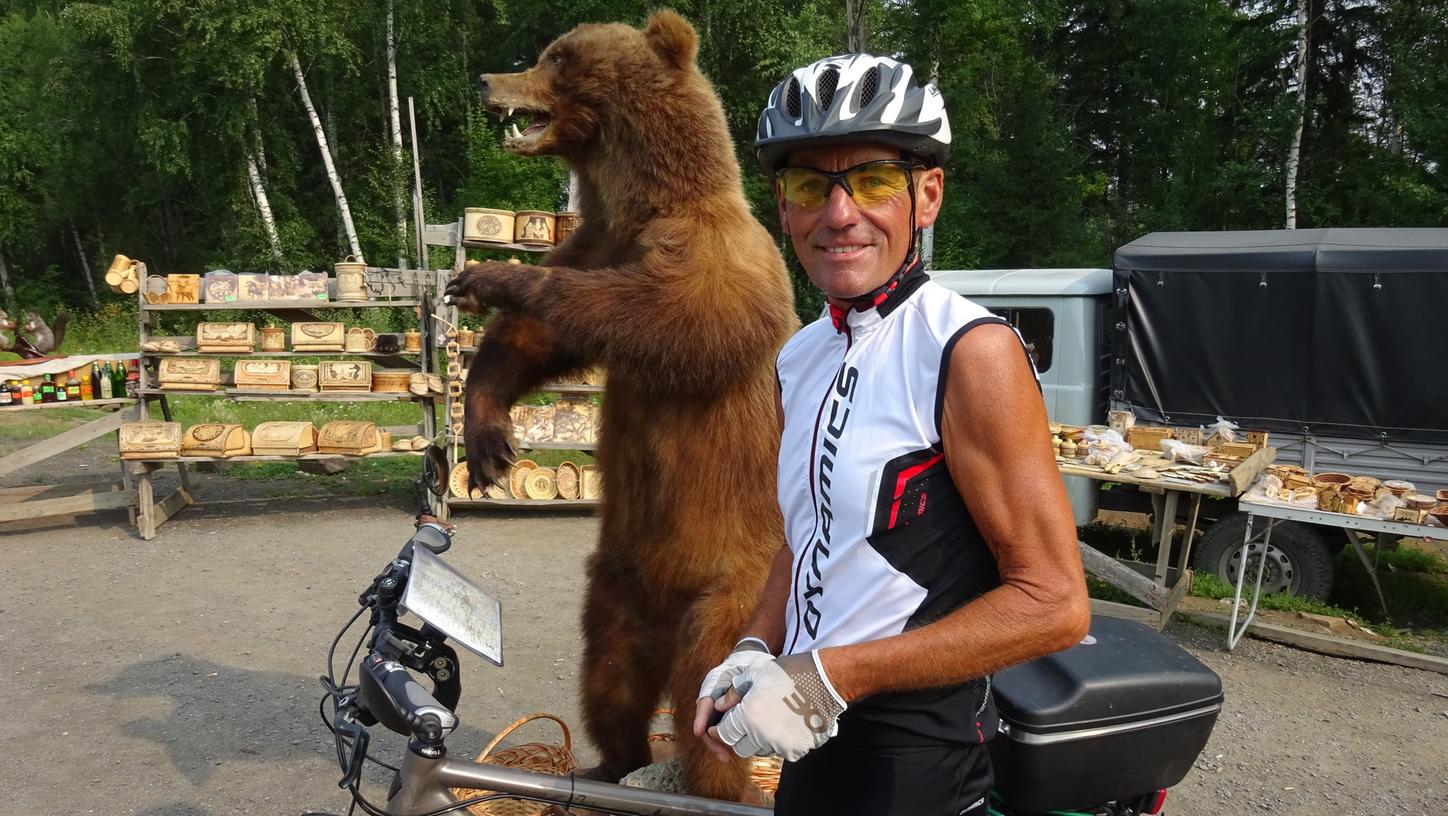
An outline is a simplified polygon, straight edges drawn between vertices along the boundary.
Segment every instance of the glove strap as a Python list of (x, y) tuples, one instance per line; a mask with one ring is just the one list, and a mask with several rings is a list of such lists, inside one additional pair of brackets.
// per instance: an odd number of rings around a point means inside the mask
[(734, 651), (747, 650), (759, 651), (772, 656), (772, 653), (767, 643), (758, 637), (749, 636), (741, 639), (735, 644)]

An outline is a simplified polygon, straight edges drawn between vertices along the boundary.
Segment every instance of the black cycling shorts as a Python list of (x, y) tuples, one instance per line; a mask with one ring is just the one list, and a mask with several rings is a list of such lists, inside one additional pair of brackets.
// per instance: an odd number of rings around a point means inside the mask
[(879, 745), (869, 747), (831, 740), (796, 762), (785, 762), (776, 797), (774, 816), (985, 816), (993, 777), (987, 747), (982, 744), (939, 743), (926, 746)]

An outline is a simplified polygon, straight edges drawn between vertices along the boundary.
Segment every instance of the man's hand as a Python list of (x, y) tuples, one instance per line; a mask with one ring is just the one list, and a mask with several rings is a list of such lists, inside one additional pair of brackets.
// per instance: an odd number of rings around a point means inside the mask
[(724, 698), (725, 706), (738, 699), (727, 711), (718, 726), (709, 730), (710, 734), (730, 747), (741, 757), (777, 755), (794, 762), (838, 733), (838, 717), (847, 709), (843, 698), (836, 692), (821, 665), (816, 651), (786, 656), (749, 667), (734, 677), (733, 692)]
[(708, 737), (707, 730), (717, 722), (716, 716), (725, 710), (724, 696), (731, 690), (734, 677), (751, 666), (772, 661), (773, 657), (764, 641), (756, 637), (745, 637), (738, 642), (731, 653), (717, 666), (706, 674), (699, 692), (693, 726), (694, 734), (703, 739), (712, 752), (722, 760), (728, 760), (727, 752), (722, 744)]

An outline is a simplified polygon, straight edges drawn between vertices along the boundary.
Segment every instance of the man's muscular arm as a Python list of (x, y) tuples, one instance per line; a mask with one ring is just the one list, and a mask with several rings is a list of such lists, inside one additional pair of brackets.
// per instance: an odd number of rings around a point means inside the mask
[(1005, 326), (987, 325), (969, 331), (955, 346), (948, 365), (941, 430), (943, 450), (951, 476), (996, 560), (1002, 584), (940, 620), (903, 634), (861, 644), (825, 649), (819, 653), (821, 665), (846, 703), (879, 692), (953, 685), (1070, 646), (1083, 638), (1090, 624), (1089, 606), (1071, 509), (1050, 448), (1044, 405), (1016, 334)]

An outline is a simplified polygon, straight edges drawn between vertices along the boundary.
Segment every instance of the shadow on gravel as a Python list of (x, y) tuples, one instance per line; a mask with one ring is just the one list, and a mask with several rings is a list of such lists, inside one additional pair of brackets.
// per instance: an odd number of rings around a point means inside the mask
[[(319, 758), (329, 765), (335, 761), (334, 740), (317, 715), (322, 691), (318, 679), (291, 674), (243, 669), (179, 654), (135, 664), (110, 679), (85, 687), (89, 692), (119, 700), (165, 697), (173, 703), (167, 719), (142, 718), (124, 722), (118, 729), (127, 736), (163, 745), (176, 769), (193, 784), (203, 784), (225, 761), (293, 766), (297, 760)], [(396, 765), (406, 741), (379, 725), (372, 728), (372, 754)], [(463, 747), (484, 744), (491, 735), (463, 726), (449, 740), (461, 756), (471, 756)], [(170, 811), (164, 807), (148, 814), (178, 814), (182, 816), (207, 816), (194, 808)]]
[(184, 803), (171, 803), (173, 804), (162, 805), (137, 813), (136, 816), (210, 816), (210, 812)]

